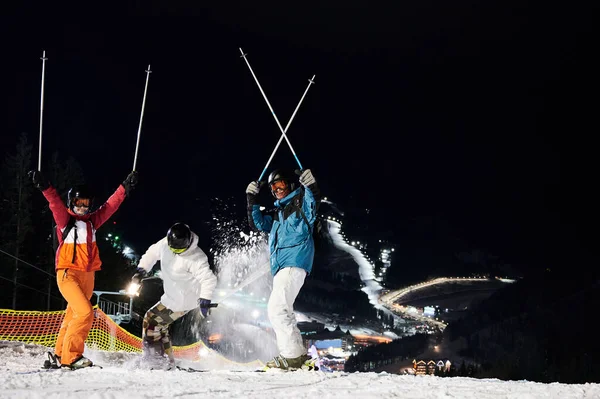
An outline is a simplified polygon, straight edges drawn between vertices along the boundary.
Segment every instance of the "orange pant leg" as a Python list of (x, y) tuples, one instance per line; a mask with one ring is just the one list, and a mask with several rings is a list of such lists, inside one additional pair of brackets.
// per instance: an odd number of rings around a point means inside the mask
[(83, 355), (85, 343), (93, 322), (94, 316), (93, 309), (90, 300), (93, 293), (95, 272), (87, 272), (68, 269), (67, 272), (61, 271), (57, 274), (57, 281), (58, 287), (62, 295), (68, 303), (67, 310), (59, 336), (63, 340), (57, 340), (55, 352), (60, 355), (62, 364), (70, 364)]
[(62, 356), (62, 352), (64, 339), (67, 329), (67, 327), (71, 320), (73, 315), (71, 308), (67, 304), (67, 306), (63, 320), (58, 334), (55, 346), (54, 353), (59, 356)]

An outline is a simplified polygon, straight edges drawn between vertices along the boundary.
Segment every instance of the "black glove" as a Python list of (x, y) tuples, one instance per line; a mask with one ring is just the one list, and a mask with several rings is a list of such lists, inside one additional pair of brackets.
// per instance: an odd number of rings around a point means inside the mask
[(203, 318), (205, 318), (209, 315), (210, 311), (211, 300), (202, 298), (198, 298), (198, 302), (200, 309), (200, 313)]
[(144, 269), (140, 268), (138, 268), (132, 278), (132, 283), (141, 284), (142, 279), (146, 277), (146, 273)]
[(42, 171), (31, 170), (33, 171), (28, 172), (28, 174), (31, 179), (34, 186), (40, 190), (43, 191), (50, 187), (50, 184), (48, 180), (44, 178), (44, 177), (41, 172)]
[(134, 189), (138, 181), (138, 172), (136, 171), (132, 171), (123, 182), (122, 184), (125, 189), (127, 197), (128, 196), (129, 196), (131, 191)]
[(141, 288), (142, 279), (146, 276), (146, 272), (142, 268), (138, 268), (136, 272), (133, 276), (130, 284), (127, 288), (126, 290), (126, 294), (133, 297), (134, 296), (139, 296)]

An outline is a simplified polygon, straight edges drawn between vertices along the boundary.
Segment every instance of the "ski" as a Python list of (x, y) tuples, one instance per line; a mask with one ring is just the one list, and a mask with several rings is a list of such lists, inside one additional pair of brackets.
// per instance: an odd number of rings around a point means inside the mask
[(197, 369), (186, 367), (176, 366), (176, 370), (180, 371), (193, 372), (208, 372), (212, 370), (206, 369)]
[(292, 372), (303, 371), (307, 371), (311, 372), (318, 371), (318, 368), (308, 368), (310, 367), (294, 368), (283, 369), (281, 368), (273, 368), (265, 367), (265, 368), (257, 370), (255, 371), (262, 372), (268, 372), (272, 371), (281, 372)]
[(264, 372), (266, 371), (262, 369), (248, 370), (225, 370), (217, 369), (219, 370), (205, 369), (195, 369), (190, 367), (186, 367), (176, 366), (176, 369), (180, 371), (193, 372), (207, 372), (218, 371), (237, 372), (241, 373), (246, 372)]
[(57, 371), (62, 370), (59, 368), (54, 369), (50, 369), (40, 368), (42, 369), (31, 370), (29, 371), (17, 372), (14, 374), (21, 375), (32, 374), (48, 372)]
[(63, 372), (71, 372), (86, 369), (101, 369), (104, 367), (97, 365), (81, 368), (56, 367), (58, 368), (47, 368), (43, 367), (39, 369), (20, 372), (16, 372), (15, 374), (22, 375), (26, 374), (30, 374), (50, 372), (54, 372), (58, 371)]

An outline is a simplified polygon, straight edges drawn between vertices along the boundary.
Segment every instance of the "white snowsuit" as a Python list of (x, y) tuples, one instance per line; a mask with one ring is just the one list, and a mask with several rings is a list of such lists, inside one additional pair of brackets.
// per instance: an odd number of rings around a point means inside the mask
[(198, 298), (211, 299), (217, 283), (217, 278), (210, 268), (207, 256), (198, 245), (198, 236), (192, 232), (192, 242), (190, 248), (181, 254), (175, 254), (169, 248), (166, 237), (150, 246), (139, 262), (138, 267), (149, 272), (157, 261), (161, 261), (161, 271), (160, 276), (163, 281), (164, 293), (160, 300), (162, 304), (173, 312), (188, 311), (198, 307)]
[(278, 271), (273, 280), (273, 288), (268, 303), (268, 315), (274, 331), (276, 335), (277, 345), (281, 356), (288, 358), (295, 358), (307, 353), (297, 322), (293, 308), (294, 301), (298, 295), (307, 274), (304, 269), (297, 267), (287, 267)]

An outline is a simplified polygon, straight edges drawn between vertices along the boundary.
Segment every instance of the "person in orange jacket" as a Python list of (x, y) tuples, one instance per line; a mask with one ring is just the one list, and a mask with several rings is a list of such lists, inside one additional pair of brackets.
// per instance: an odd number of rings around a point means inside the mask
[(94, 313), (90, 300), (93, 294), (95, 273), (101, 269), (101, 262), (96, 241), (96, 232), (118, 209), (124, 200), (135, 187), (138, 179), (137, 172), (131, 172), (108, 200), (96, 210), (92, 212), (93, 196), (86, 186), (72, 187), (68, 193), (67, 206), (63, 203), (57, 191), (39, 171), (31, 171), (30, 176), (35, 187), (41, 190), (48, 202), (56, 224), (56, 232), (59, 244), (56, 251), (55, 266), (58, 287), (67, 304), (65, 315), (57, 339), (53, 355), (55, 363), (67, 368), (75, 369), (93, 366), (93, 362), (83, 356), (84, 344), (93, 323)]

